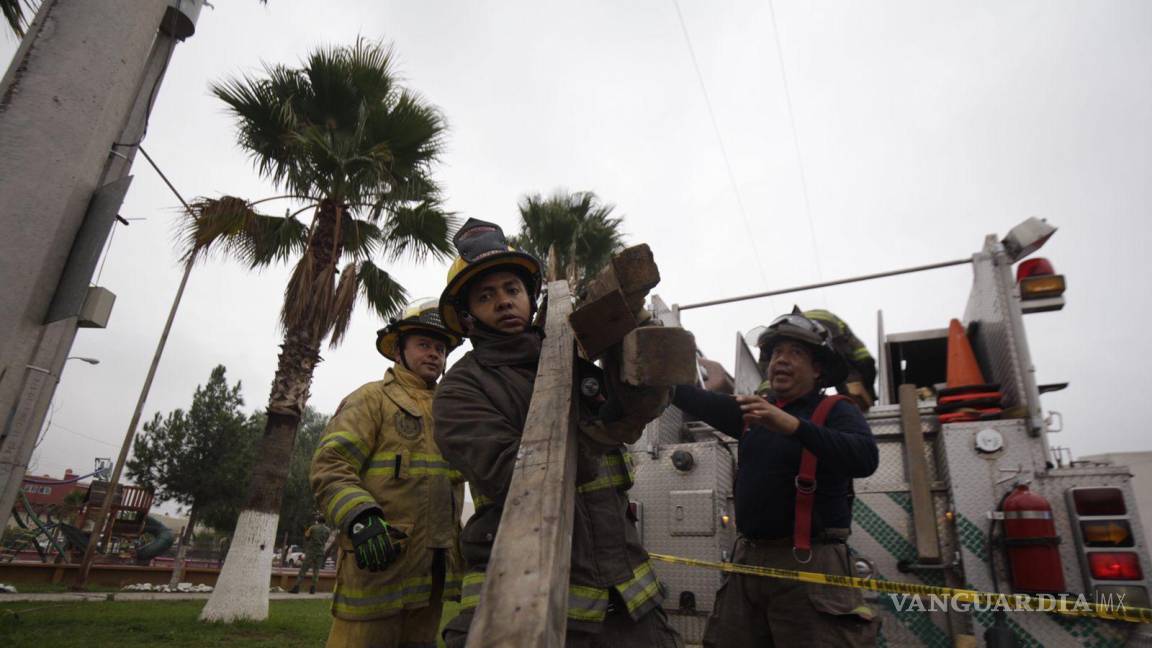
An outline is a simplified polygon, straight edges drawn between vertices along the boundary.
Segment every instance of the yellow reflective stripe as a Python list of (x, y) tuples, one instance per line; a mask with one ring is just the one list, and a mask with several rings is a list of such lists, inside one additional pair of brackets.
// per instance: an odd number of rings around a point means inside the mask
[(577, 492), (583, 493), (610, 488), (630, 488), (633, 482), (634, 463), (629, 453), (614, 452), (604, 456), (600, 459), (598, 477), (588, 482), (578, 485)]
[(853, 351), (852, 357), (856, 360), (862, 360), (867, 359), (872, 357), (866, 347), (861, 347)]
[(390, 476), (395, 476), (396, 472), (396, 465), (399, 454), (392, 452), (383, 452), (372, 455), (371, 459), (368, 464), (368, 468), (365, 472), (366, 475), (373, 476), (379, 476), (383, 475)]
[[(568, 604), (567, 617), (573, 620), (599, 622), (605, 618), (607, 611), (609, 596), (609, 589), (570, 584), (568, 588)], [(474, 609), (478, 605), (483, 584), (486, 576), (485, 572), (470, 572), (464, 575), (460, 606), (462, 610)]]
[(412, 453), (409, 468), (409, 474), (414, 475), (440, 475), (451, 477), (453, 472), (448, 463), (443, 457), (437, 454)]
[(462, 580), (462, 585), (460, 605), (461, 609), (469, 609), (474, 608), (478, 605), (481, 591), (486, 574), (483, 572), (470, 572), (465, 574)]
[(635, 613), (639, 607), (659, 595), (659, 583), (649, 561), (644, 563), (635, 569), (633, 578), (625, 583), (616, 586), (622, 597), (630, 614)]
[[(455, 476), (462, 477), (458, 472), (452, 470), (447, 462), (439, 454), (413, 453), (409, 458), (406, 474), (410, 476), (418, 476), (439, 475), (451, 478)], [(402, 454), (391, 452), (381, 452), (372, 456), (365, 474), (371, 476), (395, 476), (398, 458), (402, 458)]]
[(370, 452), (368, 446), (359, 436), (347, 431), (334, 431), (323, 436), (316, 450), (316, 454), (331, 448), (336, 450), (352, 461), (358, 466), (364, 463)]
[(406, 604), (422, 603), (428, 601), (432, 588), (431, 576), (409, 578), (397, 583), (368, 590), (362, 590), (339, 587), (334, 594), (332, 608), (334, 612), (353, 617), (368, 617), (384, 612), (401, 608)]
[(568, 590), (568, 602), (567, 617), (573, 620), (599, 622), (605, 618), (607, 611), (609, 596), (609, 591), (606, 589), (570, 584)]
[(375, 499), (364, 489), (354, 486), (340, 488), (329, 501), (328, 510), (328, 519), (338, 526), (344, 526), (346, 516), (354, 509), (364, 504), (375, 505)]

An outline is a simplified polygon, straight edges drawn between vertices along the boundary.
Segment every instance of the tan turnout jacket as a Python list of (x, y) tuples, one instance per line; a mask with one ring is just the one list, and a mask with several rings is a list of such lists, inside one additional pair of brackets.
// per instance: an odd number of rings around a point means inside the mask
[[(390, 616), (401, 610), (428, 606), (433, 549), (446, 549), (445, 598), (458, 598), (460, 586), (459, 532), (463, 498), (462, 475), (450, 469), (434, 444), (431, 406), (433, 390), (419, 377), (399, 364), (386, 372), (384, 379), (364, 385), (344, 399), (326, 429), (311, 463), (310, 480), (318, 503), (330, 523), (341, 530), (337, 582), (332, 605), (332, 615), (345, 620), (367, 620)], [(357, 568), (348, 531), (352, 521), (363, 511), (379, 507), (387, 521), (409, 535), (398, 561), (384, 571), (375, 573)]]

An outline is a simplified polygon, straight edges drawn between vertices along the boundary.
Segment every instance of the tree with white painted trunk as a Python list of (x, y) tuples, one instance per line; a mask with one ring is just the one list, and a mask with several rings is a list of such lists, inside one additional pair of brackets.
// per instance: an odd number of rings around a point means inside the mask
[[(438, 110), (413, 93), (397, 86), (390, 49), (361, 40), (351, 47), (325, 48), (311, 53), (300, 68), (267, 65), (261, 78), (232, 79), (211, 88), (237, 119), (240, 145), (250, 153), (260, 174), (272, 180), (287, 194), (254, 202), (230, 196), (196, 201), (187, 229), (187, 255), (197, 256), (217, 251), (257, 268), (295, 259), (281, 314), (283, 341), (267, 409), (267, 423), (249, 488), (218, 583), (200, 618), (207, 621), (261, 620), (267, 618), (273, 547), (282, 497), (296, 436), (322, 343), (340, 344), (360, 296), (382, 317), (396, 316), (408, 299), (404, 288), (372, 259), (448, 257), (454, 218), (441, 208), (438, 189), (430, 170), (441, 149), (445, 126)], [(281, 198), (295, 203), (282, 217), (258, 213), (257, 206)], [(311, 212), (311, 223), (300, 222), (296, 216)]]

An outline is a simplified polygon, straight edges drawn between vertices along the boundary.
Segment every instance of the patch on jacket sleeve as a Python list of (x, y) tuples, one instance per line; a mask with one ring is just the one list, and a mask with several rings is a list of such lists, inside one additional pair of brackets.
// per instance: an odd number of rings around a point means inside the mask
[(402, 410), (395, 413), (395, 426), (400, 435), (405, 439), (410, 440), (416, 440), (420, 438), (422, 434), (422, 422), (421, 418), (413, 416)]

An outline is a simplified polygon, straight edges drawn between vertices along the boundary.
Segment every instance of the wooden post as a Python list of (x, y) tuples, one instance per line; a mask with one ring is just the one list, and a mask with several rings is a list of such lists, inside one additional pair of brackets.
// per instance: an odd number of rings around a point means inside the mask
[(942, 559), (935, 511), (927, 469), (924, 440), (918, 406), (917, 387), (910, 384), (901, 384), (898, 389), (905, 454), (905, 462), (911, 497), (914, 532), (918, 560), (927, 563), (939, 563)]
[(467, 648), (519, 648), (523, 647), (562, 648), (565, 638), (574, 507), (576, 450), (573, 387), (575, 344), (568, 317), (571, 312), (571, 298), (567, 281), (555, 281), (548, 284), (548, 318), (533, 393), (511, 482), (475, 616), (469, 632)]

